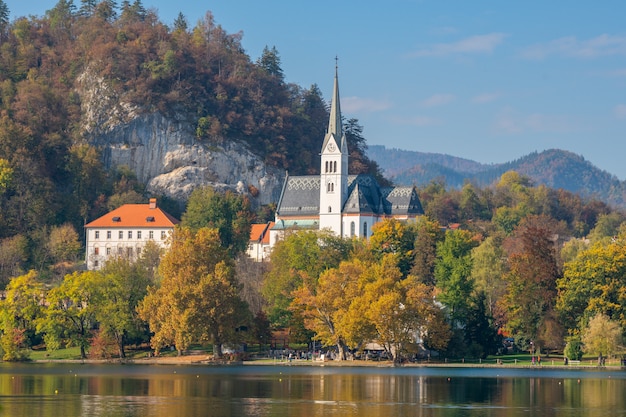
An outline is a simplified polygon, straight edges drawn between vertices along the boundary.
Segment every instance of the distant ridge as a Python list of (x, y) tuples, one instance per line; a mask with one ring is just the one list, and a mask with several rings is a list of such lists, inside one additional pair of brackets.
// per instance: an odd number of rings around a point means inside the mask
[(503, 173), (513, 170), (532, 179), (536, 185), (542, 184), (551, 188), (568, 190), (584, 197), (595, 198), (615, 207), (626, 208), (626, 182), (620, 181), (616, 176), (598, 168), (581, 156), (568, 151), (554, 149), (532, 153), (510, 162), (495, 164), (482, 164), (471, 160), (443, 154), (427, 153), (390, 148), (380, 145), (370, 145), (368, 155), (379, 164), (385, 175), (398, 185), (413, 185), (422, 186), (434, 180), (444, 180), (448, 187), (460, 188), (467, 180), (482, 187), (490, 185), (497, 181)]

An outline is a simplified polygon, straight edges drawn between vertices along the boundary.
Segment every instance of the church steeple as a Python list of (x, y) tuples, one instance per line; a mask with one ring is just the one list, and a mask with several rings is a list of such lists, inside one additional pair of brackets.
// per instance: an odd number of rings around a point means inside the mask
[(336, 139), (342, 138), (343, 134), (341, 115), (339, 95), (338, 74), (338, 66), (336, 63), (335, 72), (334, 85), (333, 90), (333, 94), (331, 104), (330, 115), (328, 127), (328, 134), (334, 134)]
[(347, 153), (347, 141), (343, 130), (342, 121), (342, 117), (340, 105), (340, 100), (338, 78), (338, 63), (337, 65), (338, 58), (335, 58), (336, 62), (333, 92), (331, 103), (330, 114), (327, 132), (322, 147), (322, 154), (327, 146), (330, 138), (333, 137), (341, 153)]
[(338, 69), (336, 63), (333, 93), (331, 104), (328, 130), (324, 139), (321, 151), (320, 190), (320, 229), (329, 228), (339, 236), (343, 236), (343, 227), (342, 214), (348, 191), (348, 155), (346, 135), (343, 131), (340, 104), (338, 80)]

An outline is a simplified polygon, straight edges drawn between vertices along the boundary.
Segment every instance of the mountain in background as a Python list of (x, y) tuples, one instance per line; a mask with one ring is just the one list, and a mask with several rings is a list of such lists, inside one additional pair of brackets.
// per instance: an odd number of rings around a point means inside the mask
[(368, 152), (370, 158), (376, 161), (386, 176), (399, 185), (413, 185), (422, 186), (436, 180), (443, 180), (448, 187), (460, 188), (467, 181), (482, 187), (491, 185), (498, 181), (501, 175), (508, 171), (515, 171), (532, 179), (536, 185), (544, 185), (557, 189), (564, 189), (586, 197), (599, 199), (615, 207), (626, 208), (626, 182), (620, 181), (616, 176), (598, 168), (581, 156), (568, 151), (552, 149), (541, 152), (534, 152), (511, 162), (496, 164), (483, 164), (471, 160), (442, 154), (417, 152), (385, 147), (381, 145), (370, 145)]

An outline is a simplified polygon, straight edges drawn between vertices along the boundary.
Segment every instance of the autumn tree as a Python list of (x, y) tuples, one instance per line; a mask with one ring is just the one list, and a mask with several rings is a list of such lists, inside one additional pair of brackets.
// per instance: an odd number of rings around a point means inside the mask
[(414, 244), (416, 236), (415, 229), (406, 223), (393, 218), (387, 219), (375, 224), (372, 228), (373, 233), (369, 240), (370, 246), (370, 250), (376, 254), (381, 258), (386, 254), (390, 254), (394, 257), (404, 276), (408, 274), (412, 267)]
[(327, 231), (313, 231), (295, 230), (286, 232), (285, 238), (277, 242), (271, 254), (271, 265), (263, 286), (262, 292), (268, 303), (268, 317), (273, 325), (279, 327), (289, 327), (294, 314), (289, 307), (293, 299), (293, 292), (303, 284), (314, 285), (319, 277), (325, 270), (337, 267), (341, 261), (347, 259), (352, 247), (352, 242), (338, 237)]
[(598, 314), (590, 319), (588, 324), (583, 333), (582, 337), (582, 341), (584, 345), (584, 351), (587, 353), (596, 353), (600, 359), (604, 356), (611, 356), (616, 352), (623, 343), (622, 329), (617, 322), (602, 314)]
[(507, 284), (507, 292), (501, 300), (502, 306), (505, 310), (507, 319), (506, 328), (519, 339), (528, 342), (533, 341), (536, 346), (555, 348), (562, 346), (562, 335), (559, 324), (554, 313), (554, 309), (557, 292), (556, 284), (561, 275), (555, 238), (558, 226), (554, 220), (543, 216), (529, 216), (523, 220), (514, 232), (514, 238), (508, 242), (510, 254), (509, 259), (509, 271), (505, 277)]
[(626, 253), (625, 249), (626, 241), (622, 237), (613, 242), (609, 243), (598, 241), (586, 250), (581, 251), (575, 259), (565, 264), (563, 275), (557, 282), (558, 296), (556, 303), (556, 309), (566, 328), (572, 331), (578, 329), (592, 317), (602, 314), (617, 322), (622, 328), (626, 328), (626, 295), (623, 290), (626, 285)]
[(139, 316), (148, 323), (153, 334), (151, 344), (157, 352), (167, 345), (175, 346), (180, 356), (193, 342), (206, 342), (213, 343), (215, 356), (220, 359), (222, 352), (222, 344), (229, 342), (236, 342), (241, 335), (236, 331), (250, 322), (248, 306), (239, 298), (239, 285), (236, 280), (233, 266), (226, 249), (221, 246), (217, 229), (201, 228), (194, 232), (186, 228), (177, 228), (174, 232), (170, 249), (164, 256), (159, 266), (159, 273), (162, 278), (159, 286), (149, 286), (147, 295), (138, 306)]
[(56, 263), (61, 262), (75, 262), (81, 250), (81, 246), (78, 234), (72, 225), (68, 224), (65, 224), (51, 229), (45, 246), (49, 253), (51, 260)]
[(435, 268), (437, 256), (437, 244), (444, 239), (445, 233), (437, 221), (433, 221), (424, 216), (416, 220), (414, 227), (416, 235), (413, 247), (413, 266), (410, 273), (415, 276), (422, 282), (430, 286), (435, 286)]
[(0, 329), (2, 333), (0, 337), (0, 348), (2, 349), (3, 359), (9, 361), (22, 360), (28, 357), (27, 348), (31, 346), (36, 334), (36, 324), (41, 315), (43, 302), (45, 295), (43, 285), (39, 282), (37, 272), (31, 271), (26, 274), (12, 279), (6, 289), (6, 298), (0, 301)]
[[(325, 270), (316, 282), (304, 281), (300, 287), (294, 290), (291, 308), (300, 312), (307, 328), (315, 333), (315, 338), (325, 346), (336, 346), (338, 354), (338, 360), (346, 360), (349, 347), (356, 348), (371, 332), (363, 331), (368, 325), (363, 322), (364, 317), (361, 312), (355, 313), (351, 305), (359, 295), (361, 275), (366, 271), (367, 265), (357, 260), (342, 262), (339, 267)], [(372, 330), (372, 326), (368, 327)]]
[(356, 302), (364, 309), (365, 316), (375, 328), (375, 340), (381, 344), (394, 361), (399, 361), (406, 354), (413, 354), (417, 353), (416, 337), (425, 335), (432, 332), (430, 342), (439, 349), (445, 348), (450, 337), (449, 328), (442, 318), (442, 311), (435, 305), (432, 290), (412, 276), (402, 279), (402, 274), (392, 258), (387, 255), (381, 262), (371, 266), (365, 273), (366, 277), (362, 295)]
[(28, 239), (22, 235), (15, 235), (15, 236), (3, 239), (0, 242), (0, 287), (4, 288), (4, 286), (10, 282), (11, 278), (15, 277), (23, 273), (28, 259)]

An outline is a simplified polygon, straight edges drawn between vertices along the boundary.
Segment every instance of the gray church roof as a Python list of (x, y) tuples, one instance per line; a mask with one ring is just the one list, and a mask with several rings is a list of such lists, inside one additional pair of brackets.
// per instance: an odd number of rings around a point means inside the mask
[[(414, 187), (381, 188), (373, 176), (360, 174), (348, 176), (348, 195), (342, 213), (377, 215), (414, 215), (423, 214), (423, 210), (416, 191)], [(320, 176), (287, 176), (277, 210), (278, 217), (298, 216), (307, 217), (320, 215)]]

